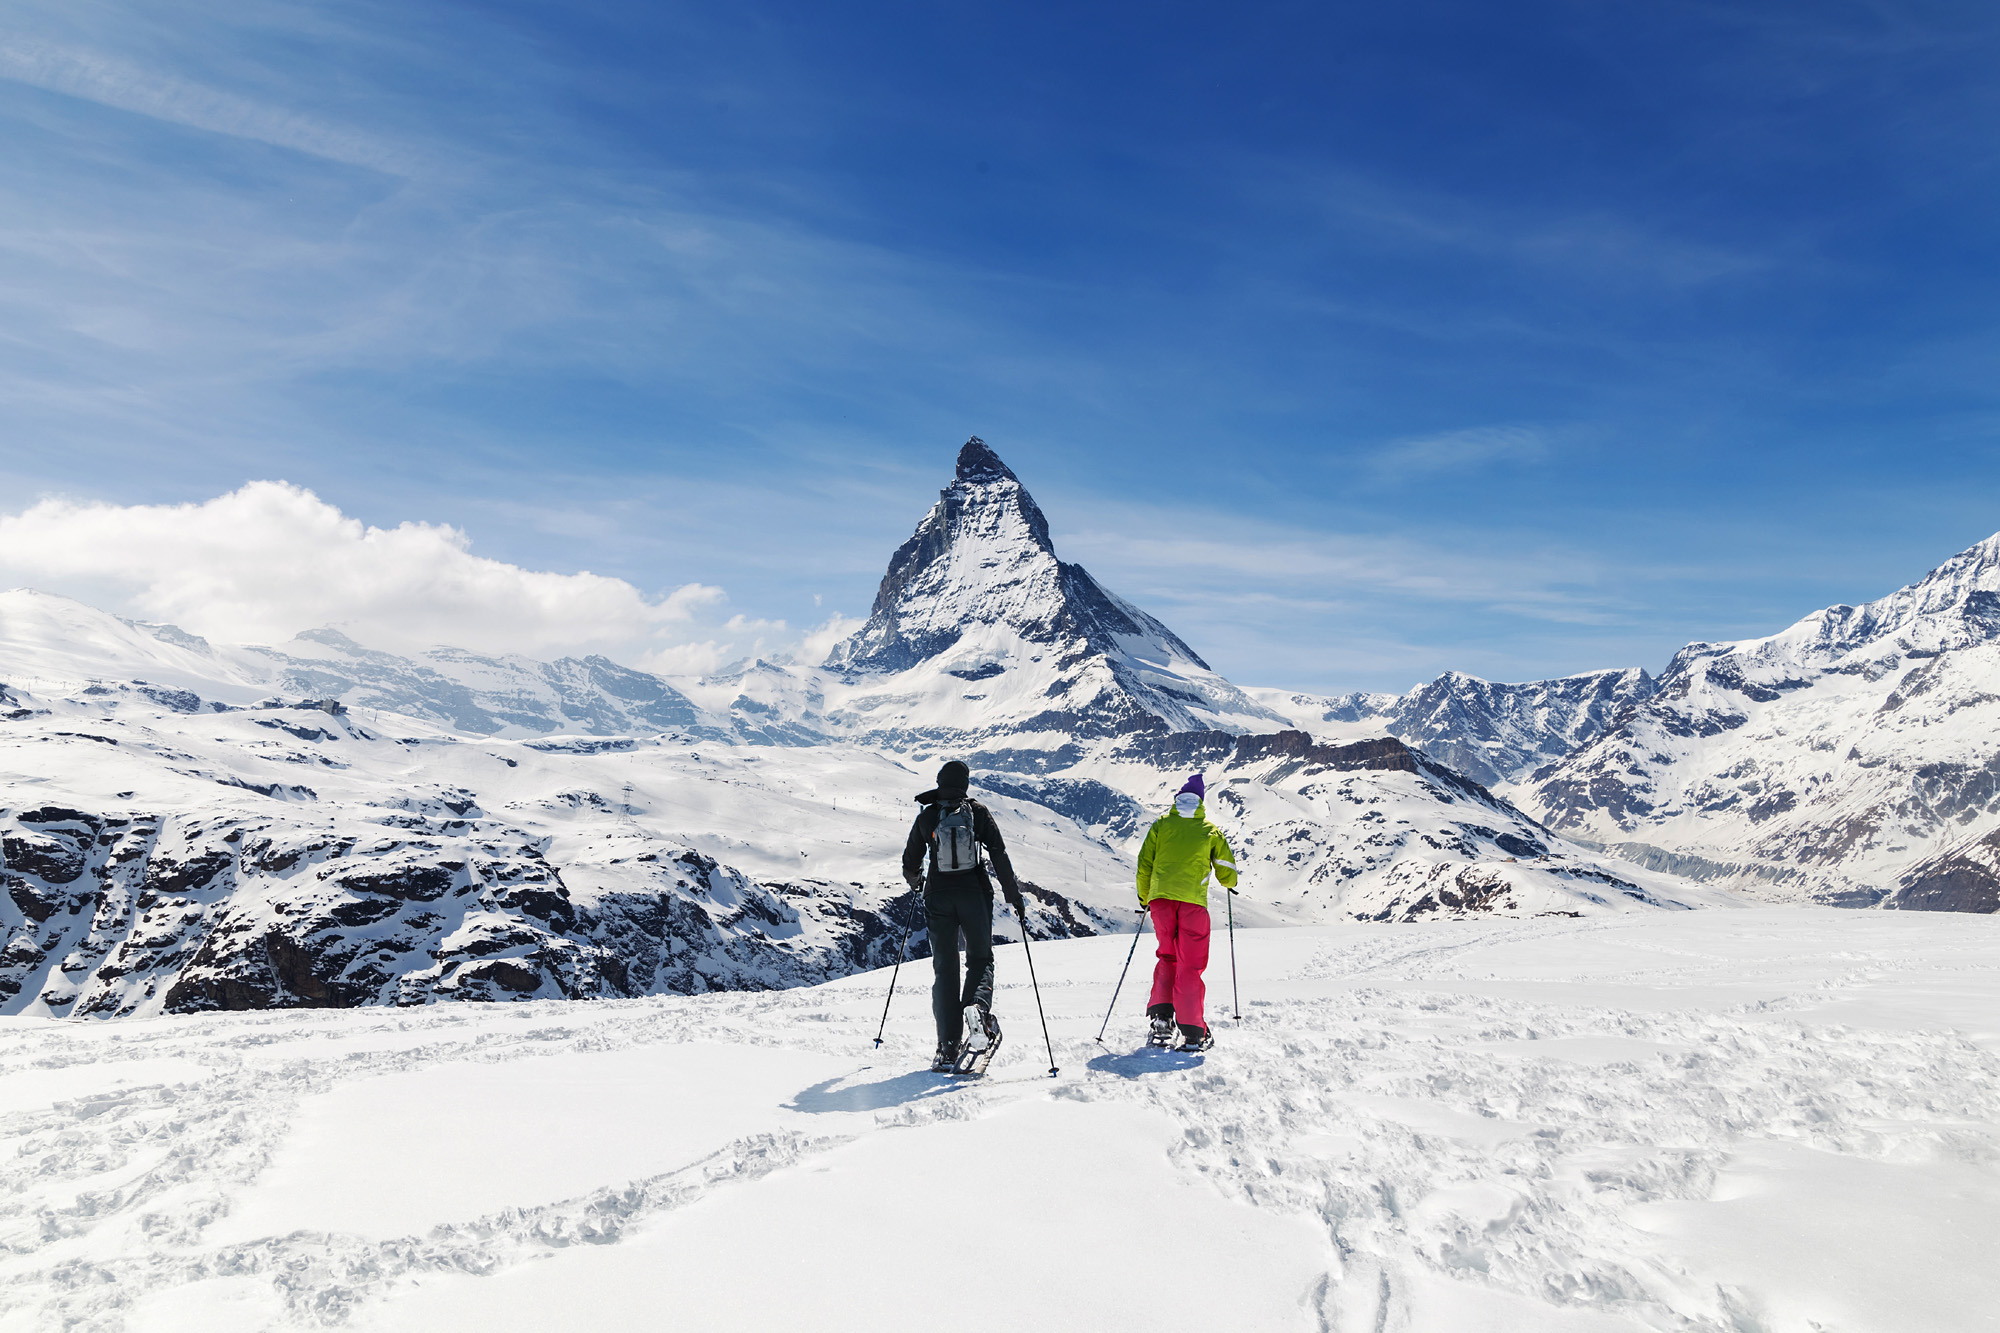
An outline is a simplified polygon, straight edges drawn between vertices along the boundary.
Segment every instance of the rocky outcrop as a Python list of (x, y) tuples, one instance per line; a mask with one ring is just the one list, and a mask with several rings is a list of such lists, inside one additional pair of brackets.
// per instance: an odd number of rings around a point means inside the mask
[(1903, 875), (1886, 905), (1894, 909), (1990, 914), (2000, 910), (2000, 829), (1991, 830), (1911, 869)]

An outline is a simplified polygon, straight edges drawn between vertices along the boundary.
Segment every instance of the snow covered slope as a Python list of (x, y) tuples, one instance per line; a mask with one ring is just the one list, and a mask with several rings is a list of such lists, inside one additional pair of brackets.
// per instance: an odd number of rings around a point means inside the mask
[(1246, 692), (1316, 736), (1350, 739), (1370, 734), (1389, 734), (1423, 749), (1429, 756), (1486, 785), (1505, 788), (1599, 736), (1623, 714), (1651, 696), (1656, 685), (1642, 669), (1632, 668), (1588, 672), (1555, 679), (1510, 684), (1489, 682), (1454, 670), (1403, 695), (1361, 692), (1327, 697), (1255, 687)]
[[(0, 1029), (0, 1329), (159, 1333), (345, 1328), (360, 1333), (543, 1333), (557, 1329), (865, 1333), (1129, 1328), (1257, 1333), (1969, 1333), (1994, 1327), (1993, 1239), (2000, 1225), (2000, 920), (1790, 908), (1408, 927), (1350, 926), (1238, 932), (1243, 1022), (1212, 1006), (1219, 1046), (1202, 1058), (1137, 1052), (1143, 1000), (1128, 982), (1103, 1048), (1095, 1041), (1127, 943), (1118, 937), (1037, 944), (1034, 955), (1060, 1075), (1050, 1080), (1020, 948), (1000, 949), (998, 1009), (1010, 1036), (986, 1083), (955, 1086), (920, 1070), (930, 1046), (927, 995), (899, 988), (881, 1051), (871, 1046), (888, 979), (879, 972), (802, 990), (624, 1001), (188, 1016), (118, 1026), (10, 1018)], [(939, 1220), (971, 1215), (976, 1237)], [(1229, 995), (1219, 957), (1211, 999)]]
[[(1526, 803), (1554, 828), (1606, 844), (1658, 867), (1780, 896), (1862, 906), (1888, 898), (1922, 864), (2000, 828), (2000, 535), (1957, 555), (1918, 582), (1871, 604), (1828, 608), (1762, 640), (1692, 644), (1674, 658), (1653, 695), (1601, 737), (1536, 775)], [(1948, 900), (1911, 882), (1896, 906), (1941, 906)]]
[[(896, 860), (926, 776), (854, 747), (775, 748), (675, 734), (506, 740), (469, 736), (388, 714), (364, 719), (337, 704), (216, 710), (193, 697), (158, 701), (149, 687), (95, 685), (93, 695), (45, 700), (12, 688), (0, 708), (0, 1013), (131, 1016), (214, 1008), (412, 1004), (455, 998), (592, 997), (796, 985), (888, 960), (915, 912)], [(1108, 903), (1129, 872), (1116, 854), (1052, 812), (994, 796), (1025, 880), (1054, 869)], [(1039, 886), (1029, 892), (1036, 931), (1053, 936), (1103, 929), (1114, 917)]]

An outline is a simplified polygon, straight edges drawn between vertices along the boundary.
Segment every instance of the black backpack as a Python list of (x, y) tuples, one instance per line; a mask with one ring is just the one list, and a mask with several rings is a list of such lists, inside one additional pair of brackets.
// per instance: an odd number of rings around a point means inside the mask
[(932, 838), (932, 848), (934, 864), (938, 872), (946, 874), (961, 873), (979, 869), (981, 864), (975, 830), (973, 810), (970, 801), (962, 801), (943, 810)]

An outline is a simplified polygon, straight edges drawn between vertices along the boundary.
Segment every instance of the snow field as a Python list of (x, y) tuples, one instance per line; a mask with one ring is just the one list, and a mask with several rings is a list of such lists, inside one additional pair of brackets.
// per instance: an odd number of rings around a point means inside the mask
[(1780, 909), (1396, 926), (1327, 926), (1238, 932), (1245, 1018), (1231, 1021), (1226, 941), (1208, 971), (1217, 1049), (1202, 1058), (1136, 1051), (1151, 946), (1142, 943), (1103, 1048), (1093, 1042), (1130, 939), (1046, 942), (1033, 953), (1062, 1074), (1049, 1080), (1020, 948), (999, 950), (1005, 1048), (984, 1084), (929, 1075), (928, 967), (903, 970), (881, 1051), (870, 1046), (888, 978), (879, 972), (796, 991), (602, 1002), (214, 1015), (97, 1023), (12, 1018), (0, 1034), (0, 1330), (763, 1329), (1069, 1328), (1808, 1332), (2000, 1328), (1992, 1239), (2000, 1233), (2000, 928), (1986, 918)]

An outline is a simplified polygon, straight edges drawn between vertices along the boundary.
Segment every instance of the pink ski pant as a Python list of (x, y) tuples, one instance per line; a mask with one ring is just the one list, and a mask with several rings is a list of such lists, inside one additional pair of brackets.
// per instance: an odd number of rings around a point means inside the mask
[(1205, 1028), (1203, 1005), (1206, 991), (1201, 977), (1209, 957), (1210, 919), (1207, 907), (1172, 899), (1156, 898), (1148, 905), (1159, 945), (1149, 1006), (1168, 1003), (1173, 1006), (1176, 1023)]

